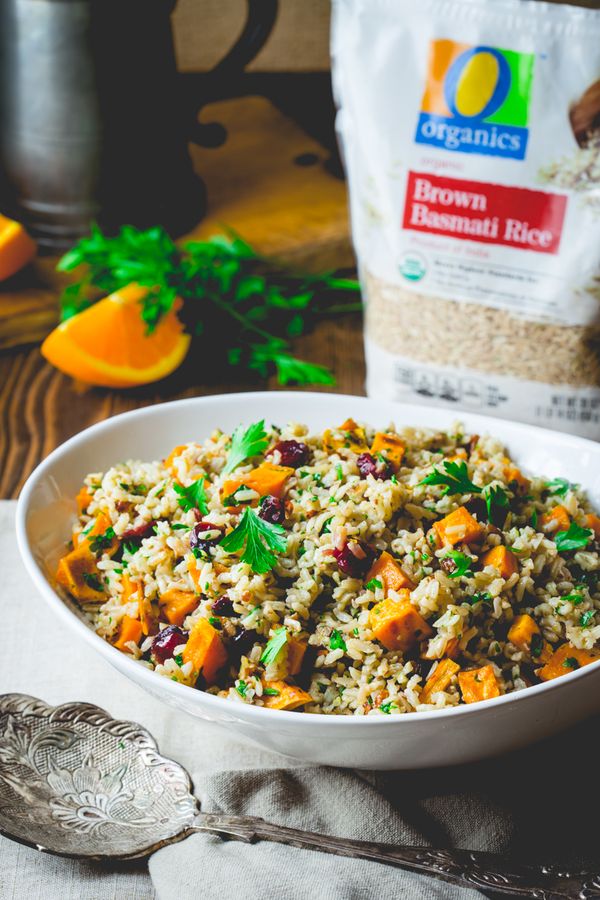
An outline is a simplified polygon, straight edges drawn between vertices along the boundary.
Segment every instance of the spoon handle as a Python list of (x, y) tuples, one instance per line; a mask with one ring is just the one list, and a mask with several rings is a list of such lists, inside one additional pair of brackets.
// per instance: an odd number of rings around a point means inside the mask
[(558, 865), (519, 865), (498, 854), (477, 851), (457, 850), (442, 850), (433, 848), (402, 846), (334, 837), (272, 824), (258, 817), (241, 817), (200, 813), (194, 825), (194, 831), (207, 831), (250, 843), (265, 840), (295, 847), (384, 863), (442, 879), (465, 887), (522, 897), (534, 897), (538, 900), (558, 900), (564, 898), (586, 898), (600, 897), (600, 872), (574, 871)]

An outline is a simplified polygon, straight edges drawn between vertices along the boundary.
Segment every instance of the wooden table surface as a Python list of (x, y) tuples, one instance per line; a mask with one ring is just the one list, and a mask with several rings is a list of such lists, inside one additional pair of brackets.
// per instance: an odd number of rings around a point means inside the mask
[[(159, 383), (136, 389), (119, 391), (79, 386), (47, 364), (37, 348), (0, 355), (0, 498), (17, 497), (23, 482), (38, 463), (60, 443), (91, 424), (118, 413), (174, 399), (226, 392), (268, 389), (278, 389), (274, 379), (267, 382), (244, 371), (230, 369), (225, 362), (212, 361), (209, 366), (214, 378), (206, 379), (207, 365), (195, 356), (193, 347), (183, 366), (169, 378)], [(320, 323), (317, 329), (295, 343), (298, 356), (329, 366), (336, 373), (337, 385), (326, 390), (358, 394), (364, 394), (364, 365), (361, 318), (356, 315)]]

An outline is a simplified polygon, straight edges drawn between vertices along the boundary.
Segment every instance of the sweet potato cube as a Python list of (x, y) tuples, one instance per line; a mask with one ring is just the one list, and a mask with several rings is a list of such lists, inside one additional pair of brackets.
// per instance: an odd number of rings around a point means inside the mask
[(0, 215), (0, 281), (7, 279), (22, 268), (33, 259), (36, 253), (36, 244), (21, 224), (5, 216)]
[(429, 676), (421, 692), (420, 698), (420, 702), (425, 703), (429, 703), (433, 694), (437, 692), (446, 690), (456, 673), (460, 671), (460, 666), (448, 657), (440, 661), (432, 675)]
[(142, 637), (142, 625), (138, 619), (125, 615), (122, 620), (119, 629), (117, 638), (114, 642), (114, 646), (122, 652), (132, 652), (125, 645), (132, 641), (137, 645)]
[(531, 484), (530, 480), (526, 478), (516, 466), (509, 464), (504, 469), (504, 475), (507, 485), (514, 489), (515, 493), (519, 493), (523, 494), (528, 492)]
[(184, 591), (176, 588), (172, 588), (160, 595), (159, 604), (166, 617), (170, 624), (174, 625), (181, 626), (188, 615), (196, 609), (199, 603), (199, 597), (195, 593), (188, 591)]
[(307, 642), (292, 638), (287, 641), (287, 673), (291, 676), (299, 674), (307, 647)]
[(485, 533), (483, 528), (463, 505), (439, 521), (434, 523), (433, 527), (441, 544), (447, 546), (451, 546), (463, 542), (468, 544), (482, 539)]
[(492, 666), (489, 664), (480, 668), (461, 672), (457, 675), (463, 701), (468, 704), (500, 696), (499, 686)]
[(600, 518), (594, 514), (588, 514), (587, 516), (586, 523), (588, 528), (592, 529), (596, 540), (600, 540)]
[(92, 501), (93, 497), (88, 488), (84, 484), (79, 491), (76, 497), (77, 508), (80, 515), (85, 512)]
[(540, 677), (541, 680), (546, 681), (565, 675), (581, 667), (592, 663), (600, 659), (600, 651), (595, 649), (591, 650), (584, 650), (576, 648), (566, 643), (556, 649), (550, 659), (542, 668), (536, 670), (536, 674)]
[(194, 671), (203, 675), (208, 686), (215, 682), (218, 672), (226, 663), (228, 658), (226, 649), (217, 630), (206, 619), (202, 618), (196, 622), (191, 631), (182, 655), (184, 664), (191, 661)]
[(351, 450), (356, 453), (362, 453), (368, 449), (365, 431), (351, 418), (345, 421), (337, 430), (344, 433), (341, 435), (334, 434), (329, 428), (323, 434), (323, 448), (328, 452), (332, 453), (341, 448), (346, 448)]
[(504, 579), (508, 579), (514, 574), (518, 572), (518, 561), (515, 555), (509, 549), (502, 545), (497, 545), (485, 553), (482, 557), (481, 562), (483, 567), (488, 566), (495, 568)]
[(124, 603), (137, 600), (138, 608), (138, 617), (142, 627), (142, 631), (145, 636), (152, 634), (156, 634), (158, 630), (158, 623), (154, 614), (151, 603), (145, 596), (142, 582), (134, 580), (125, 572), (122, 576), (122, 582), (123, 590), (121, 598)]
[(383, 551), (370, 569), (365, 580), (368, 582), (373, 579), (378, 579), (382, 584), (384, 591), (399, 591), (403, 589), (413, 590), (414, 586), (399, 564), (387, 551)]
[(63, 587), (80, 603), (94, 603), (103, 602), (106, 598), (103, 588), (102, 578), (96, 564), (96, 559), (87, 541), (82, 541), (69, 553), (60, 560), (56, 574), (56, 581)]
[(557, 505), (551, 510), (540, 517), (539, 522), (540, 528), (544, 533), (551, 534), (568, 530), (570, 525), (570, 516), (565, 507), (561, 505)]
[(537, 647), (535, 651), (535, 657), (539, 662), (544, 663), (548, 662), (553, 653), (551, 645), (546, 641), (542, 641), (540, 636), (541, 632), (539, 627), (533, 618), (527, 614), (522, 614), (516, 616), (508, 632), (508, 640), (512, 642), (517, 648), (523, 651), (531, 652), (532, 645), (532, 641), (537, 635)]
[[(100, 512), (95, 521), (92, 527), (86, 534), (87, 541), (91, 544), (95, 537), (105, 534), (108, 529), (113, 525), (109, 516), (102, 512)], [(117, 552), (119, 545), (119, 539), (115, 536), (112, 540), (109, 546), (103, 548), (97, 555), (105, 553), (112, 557)]]
[(374, 437), (370, 450), (371, 454), (375, 455), (381, 453), (388, 461), (396, 472), (401, 464), (405, 451), (405, 446), (401, 439), (396, 435), (379, 432), (377, 432)]
[(273, 693), (263, 694), (262, 700), (265, 707), (271, 709), (288, 710), (292, 710), (312, 701), (311, 695), (299, 687), (289, 685), (284, 681), (276, 680), (274, 681), (264, 681), (264, 688)]
[(291, 467), (281, 466), (266, 462), (241, 477), (227, 480), (222, 487), (223, 496), (227, 497), (232, 494), (243, 485), (257, 492), (260, 496), (273, 495), (281, 498), (287, 480), (296, 471)]
[(389, 598), (377, 604), (371, 609), (369, 623), (375, 638), (389, 650), (395, 650), (406, 651), (420, 640), (430, 637), (433, 633), (432, 629), (414, 606), (410, 603), (408, 590), (403, 590), (403, 600), (397, 601)]

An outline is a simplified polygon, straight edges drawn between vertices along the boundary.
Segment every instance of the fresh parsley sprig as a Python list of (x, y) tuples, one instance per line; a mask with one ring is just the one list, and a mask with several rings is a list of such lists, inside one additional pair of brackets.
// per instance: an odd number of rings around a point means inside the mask
[(568, 491), (577, 489), (578, 485), (574, 484), (563, 478), (555, 478), (545, 484), (545, 488), (553, 495), (565, 496), (568, 492)]
[(271, 570), (277, 563), (276, 553), (284, 553), (287, 547), (287, 537), (284, 528), (280, 525), (272, 524), (260, 518), (252, 508), (246, 507), (238, 524), (234, 530), (220, 540), (220, 545), (227, 553), (234, 553), (243, 549), (241, 560), (249, 565), (256, 574), (263, 574)]
[(222, 471), (227, 475), (248, 458), (264, 453), (270, 442), (264, 427), (264, 419), (256, 423), (252, 423), (245, 431), (242, 425), (238, 426), (233, 433), (226, 463)]
[(473, 483), (469, 478), (467, 464), (463, 461), (443, 461), (445, 472), (435, 469), (418, 484), (423, 485), (445, 485), (444, 495), (450, 494), (481, 493), (482, 489)]
[(203, 516), (208, 513), (207, 499), (204, 487), (204, 476), (186, 487), (181, 486), (177, 483), (173, 484), (175, 492), (179, 495), (178, 500), (178, 505), (186, 512), (196, 507)]
[(274, 634), (267, 643), (260, 658), (260, 661), (264, 666), (274, 662), (287, 642), (288, 638), (287, 628), (281, 626), (275, 630)]
[(182, 305), (177, 313), (190, 333), (200, 338), (210, 351), (221, 353), (231, 365), (244, 366), (265, 376), (275, 370), (281, 384), (333, 384), (335, 379), (325, 367), (295, 358), (289, 341), (305, 332), (323, 316), (358, 310), (362, 304), (347, 296), (359, 290), (358, 282), (335, 277), (328, 273), (312, 275), (290, 271), (259, 255), (235, 233), (177, 246), (160, 226), (141, 231), (131, 226), (124, 226), (116, 236), (108, 237), (95, 225), (90, 235), (80, 240), (59, 262), (58, 269), (67, 273), (85, 266), (79, 280), (67, 286), (61, 298), (62, 319), (69, 318), (105, 296), (132, 282), (148, 287), (148, 295), (140, 302), (140, 313), (150, 333), (180, 298)]
[(585, 548), (593, 536), (593, 530), (583, 528), (575, 522), (571, 522), (568, 530), (559, 532), (555, 535), (555, 545), (560, 553)]
[(500, 524), (500, 520), (504, 521), (507, 514), (502, 511), (510, 508), (509, 498), (507, 494), (501, 486), (491, 484), (484, 488), (482, 493), (486, 503), (488, 517), (488, 521), (494, 524)]
[(450, 559), (454, 564), (454, 571), (447, 573), (450, 578), (458, 578), (463, 576), (468, 577), (473, 577), (473, 572), (471, 568), (474, 561), (470, 556), (459, 551), (452, 550), (448, 550), (442, 558), (445, 559)]

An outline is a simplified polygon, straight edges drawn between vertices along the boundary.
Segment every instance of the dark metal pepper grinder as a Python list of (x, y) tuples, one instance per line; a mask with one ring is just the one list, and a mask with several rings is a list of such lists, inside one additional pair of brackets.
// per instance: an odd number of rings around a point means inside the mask
[[(88, 231), (93, 220), (112, 231), (127, 222), (143, 228), (160, 222), (173, 234), (184, 233), (201, 219), (205, 206), (205, 186), (194, 173), (188, 151), (188, 139), (193, 130), (197, 108), (209, 98), (199, 98), (195, 110), (186, 109), (175, 61), (170, 17), (176, 0), (0, 0), (0, 210), (23, 220), (40, 243), (49, 250), (62, 250)], [(276, 0), (248, 0), (249, 13), (245, 31), (226, 59), (247, 61), (265, 42), (276, 16)]]

